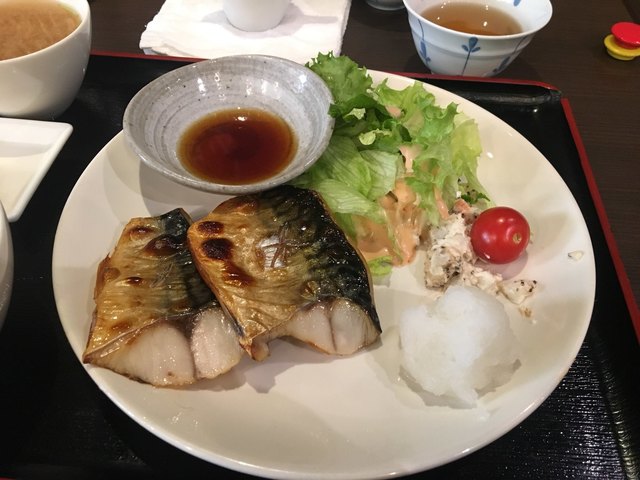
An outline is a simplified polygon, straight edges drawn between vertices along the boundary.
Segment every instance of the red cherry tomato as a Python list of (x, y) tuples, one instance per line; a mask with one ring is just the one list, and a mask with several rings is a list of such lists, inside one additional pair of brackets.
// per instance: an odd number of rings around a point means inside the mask
[(524, 252), (528, 244), (530, 236), (530, 227), (524, 216), (517, 211), (509, 207), (500, 206), (487, 209), (480, 214), (471, 227), (470, 236), (472, 247), (479, 258), (491, 263), (502, 264), (514, 261)]

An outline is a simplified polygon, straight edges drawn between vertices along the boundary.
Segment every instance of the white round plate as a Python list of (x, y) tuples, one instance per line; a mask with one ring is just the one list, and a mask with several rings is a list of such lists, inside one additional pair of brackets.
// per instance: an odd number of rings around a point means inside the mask
[[(230, 469), (271, 478), (310, 479), (382, 478), (422, 471), (459, 458), (491, 442), (520, 423), (546, 399), (568, 371), (584, 339), (592, 311), (595, 289), (595, 263), (589, 235), (581, 212), (565, 183), (546, 159), (516, 131), (491, 114), (460, 97), (428, 85), (441, 105), (456, 101), (464, 112), (478, 121), (485, 152), (480, 160), (479, 175), (496, 203), (509, 205), (521, 211), (529, 219), (534, 235), (526, 257), (511, 265), (505, 274), (538, 280), (541, 288), (529, 304), (534, 316), (526, 319), (514, 308), (509, 308), (511, 324), (522, 347), (521, 366), (507, 384), (481, 397), (477, 408), (459, 409), (424, 400), (398, 379), (398, 337), (396, 323), (402, 308), (428, 300), (418, 275), (420, 264), (395, 271), (390, 285), (376, 287), (375, 297), (383, 328), (381, 342), (346, 359), (327, 356), (283, 340), (271, 342), (272, 355), (262, 363), (244, 361), (226, 375), (182, 389), (163, 389), (141, 384), (101, 368), (85, 366), (88, 373), (109, 398), (138, 423), (167, 442), (195, 456)], [(127, 147), (121, 132), (94, 158), (76, 184), (61, 215), (53, 252), (53, 283), (60, 319), (72, 347), (79, 359), (86, 344), (94, 306), (92, 295), (98, 263), (111, 251), (125, 223), (134, 216), (156, 216), (180, 205), (196, 219), (208, 212), (225, 197), (193, 190), (170, 181), (142, 164)], [(390, 75), (390, 85), (396, 89), (409, 85), (412, 80)], [(582, 259), (570, 259), (569, 252), (582, 252)], [(377, 82), (386, 76), (378, 72), (370, 72)]]

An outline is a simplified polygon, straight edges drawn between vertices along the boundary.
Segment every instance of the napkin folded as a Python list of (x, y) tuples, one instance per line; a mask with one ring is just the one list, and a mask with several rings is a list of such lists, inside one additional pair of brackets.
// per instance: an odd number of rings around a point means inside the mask
[(235, 28), (228, 21), (223, 11), (222, 0), (166, 0), (152, 21), (148, 23), (140, 38), (140, 47), (146, 54), (163, 54), (182, 57), (211, 58), (237, 54), (260, 54), (280, 56), (303, 64), (316, 57), (319, 52), (325, 53), (332, 51), (336, 56), (341, 52), (342, 40), (347, 22), (351, 0), (292, 0), (282, 21), (276, 28), (262, 32), (246, 32)]

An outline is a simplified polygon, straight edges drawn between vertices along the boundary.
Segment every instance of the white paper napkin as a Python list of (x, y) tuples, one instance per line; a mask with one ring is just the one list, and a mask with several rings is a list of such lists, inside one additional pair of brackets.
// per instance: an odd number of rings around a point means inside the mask
[(325, 53), (332, 51), (336, 56), (341, 52), (342, 40), (347, 22), (351, 0), (293, 0), (280, 24), (273, 29), (263, 32), (245, 32), (235, 28), (227, 20), (222, 8), (222, 0), (166, 0), (159, 11), (147, 26), (140, 39), (140, 48), (148, 54), (163, 54), (182, 57), (213, 58), (236, 54), (261, 54), (281, 56), (302, 64), (317, 56), (319, 52)]

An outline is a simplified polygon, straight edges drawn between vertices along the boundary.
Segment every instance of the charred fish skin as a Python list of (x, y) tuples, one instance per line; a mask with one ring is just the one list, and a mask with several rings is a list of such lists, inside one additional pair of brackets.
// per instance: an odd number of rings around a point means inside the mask
[[(266, 344), (270, 339), (280, 336), (293, 335), (332, 353), (347, 354), (372, 342), (381, 332), (380, 322), (375, 308), (369, 272), (363, 259), (334, 221), (318, 193), (309, 190), (286, 185), (263, 192), (232, 198), (219, 205), (208, 215), (191, 226), (188, 233), (188, 244), (200, 273), (228, 313), (238, 323), (242, 344), (252, 357), (259, 360), (269, 354)], [(312, 335), (302, 334), (290, 322), (303, 316), (304, 312), (311, 312), (321, 304), (330, 315), (333, 310), (329, 307), (339, 300), (345, 300), (361, 313), (353, 322), (365, 323), (361, 337), (353, 347), (337, 348), (329, 341), (315, 343)], [(335, 332), (330, 332), (323, 338), (333, 338)], [(330, 321), (327, 328), (341, 323)]]
[[(107, 367), (131, 377), (146, 381), (149, 376), (163, 384), (186, 383), (188, 364), (193, 362), (188, 350), (183, 349), (192, 345), (193, 319), (205, 307), (220, 308), (213, 293), (199, 275), (186, 244), (186, 235), (192, 220), (183, 209), (178, 208), (157, 217), (142, 217), (131, 219), (124, 228), (113, 251), (99, 265), (94, 293), (95, 309), (86, 348), (83, 355), (83, 362)], [(164, 365), (166, 379), (160, 380), (157, 372), (149, 375), (147, 366), (140, 365), (143, 375), (139, 372), (133, 360), (144, 362), (145, 354), (159, 365)]]

